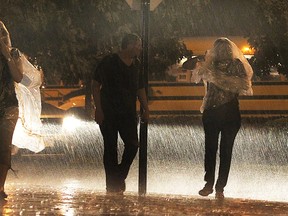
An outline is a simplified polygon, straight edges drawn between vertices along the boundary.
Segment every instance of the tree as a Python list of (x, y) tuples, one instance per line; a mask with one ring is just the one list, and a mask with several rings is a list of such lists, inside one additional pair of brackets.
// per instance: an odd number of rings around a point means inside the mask
[(157, 32), (161, 35), (169, 34), (177, 37), (188, 36), (240, 36), (247, 38), (251, 46), (256, 50), (254, 58), (252, 58), (251, 63), (254, 70), (255, 74), (261, 77), (269, 74), (271, 66), (277, 67), (279, 72), (288, 76), (288, 0), (221, 0), (221, 2), (218, 0), (184, 0), (180, 1), (164, 0), (159, 6), (155, 12), (153, 31)]
[(183, 57), (187, 57), (188, 58), (192, 56), (192, 52), (188, 50), (183, 42), (179, 42), (179, 38), (171, 38), (154, 37), (152, 40), (150, 44), (150, 55), (149, 62), (150, 66), (149, 71), (149, 80), (162, 80), (167, 81), (167, 75), (165, 72), (168, 68), (170, 66), (180, 61)]
[[(81, 79), (85, 82), (91, 80), (91, 74), (99, 59), (105, 55), (118, 49), (120, 41), (124, 33), (131, 32), (141, 33), (141, 12), (131, 10), (125, 0), (27, 0), (0, 0), (1, 6), (0, 10), (1, 18), (5, 23), (10, 31), (14, 45), (34, 59), (43, 68), (48, 84), (57, 84), (61, 78), (65, 84), (75, 84)], [(286, 0), (222, 0), (221, 4), (216, 0), (183, 0), (179, 1), (169, 0), (164, 0), (150, 15), (150, 78), (154, 80), (165, 80), (165, 70), (184, 56), (188, 57), (192, 55), (181, 41), (181, 37), (192, 36), (241, 35), (248, 37), (251, 45), (256, 51), (253, 63), (254, 68), (259, 68), (260, 74), (268, 73), (270, 66), (277, 65), (281, 73), (287, 74), (287, 34), (287, 4)]]
[[(57, 84), (60, 79), (67, 85), (78, 83), (79, 79), (86, 81), (91, 79), (91, 72), (96, 65), (98, 60), (106, 54), (118, 49), (120, 41), (125, 32), (135, 32), (141, 35), (141, 12), (131, 10), (125, 0), (101, 0), (97, 1), (93, 0), (87, 0), (83, 1), (79, 0), (18, 0), (13, 1), (5, 0), (1, 0), (1, 17), (8, 26), (13, 38), (14, 44), (34, 59), (37, 59), (37, 63), (43, 68), (48, 84)], [(174, 63), (186, 53), (184, 45), (171, 35), (172, 41), (168, 36), (163, 39), (175, 43), (170, 48), (178, 48), (173, 51), (174, 55), (165, 55), (161, 69), (157, 74), (163, 74), (165, 70), (169, 65), (164, 65)], [(166, 48), (163, 52), (172, 52)], [(158, 52), (156, 54), (158, 59), (161, 57)]]
[(248, 40), (252, 47), (256, 50), (255, 55), (252, 62), (252, 66), (256, 69), (257, 75), (261, 76), (269, 74), (271, 66), (277, 67), (279, 72), (287, 76), (288, 78), (288, 2), (285, 0), (253, 0), (257, 5), (257, 9), (255, 12), (258, 17), (258, 22), (251, 29)]
[[(37, 61), (43, 68), (45, 72), (50, 74), (46, 77), (50, 83), (54, 84), (60, 77), (59, 72), (64, 67), (63, 62), (63, 58), (67, 55), (60, 53), (64, 46), (65, 48), (65, 43), (61, 43), (66, 39), (59, 39), (62, 34), (62, 28), (58, 28), (63, 18), (56, 9), (55, 5), (51, 2), (42, 0), (38, 1), (29, 0), (25, 1), (17, 0), (14, 1), (2, 0), (1, 5), (1, 9), (6, 9), (0, 12), (4, 15), (3, 19), (8, 27), (11, 34), (13, 45), (17, 47), (33, 59), (37, 59)], [(59, 63), (55, 65), (55, 58)], [(67, 25), (63, 25), (64, 29)]]

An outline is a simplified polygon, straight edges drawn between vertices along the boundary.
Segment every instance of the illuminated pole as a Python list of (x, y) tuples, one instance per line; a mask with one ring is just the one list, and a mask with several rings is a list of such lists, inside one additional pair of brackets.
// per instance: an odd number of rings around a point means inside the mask
[[(148, 98), (148, 71), (149, 67), (148, 58), (148, 50), (149, 28), (149, 22), (150, 4), (150, 0), (141, 0), (142, 20), (142, 45), (143, 49), (142, 54), (142, 72), (144, 76), (144, 81), (147, 98)], [(146, 122), (140, 124), (140, 138), (139, 159), (139, 175), (138, 194), (141, 195), (145, 195), (147, 190), (147, 143), (148, 129), (148, 125)], [(141, 113), (143, 111), (142, 107), (141, 109)]]

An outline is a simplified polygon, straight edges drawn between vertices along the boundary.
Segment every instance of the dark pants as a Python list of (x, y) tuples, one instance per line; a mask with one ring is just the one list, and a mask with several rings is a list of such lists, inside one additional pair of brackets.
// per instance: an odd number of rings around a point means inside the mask
[(18, 117), (18, 107), (10, 107), (5, 109), (4, 115), (0, 119), (0, 164), (8, 167), (8, 169), (11, 168), (11, 147), (13, 134), (16, 124)]
[[(116, 191), (126, 189), (122, 187), (129, 172), (130, 167), (137, 153), (139, 144), (138, 145), (137, 126), (137, 122), (134, 116), (126, 116), (119, 116), (109, 119), (105, 118), (105, 119), (100, 127), (104, 142), (104, 165), (106, 177), (106, 187), (107, 191)], [(120, 136), (124, 143), (124, 151), (119, 165), (118, 161), (118, 147), (117, 143), (118, 137), (119, 132)]]
[(225, 186), (226, 186), (228, 178), (231, 162), (232, 152), (234, 141), (239, 130), (241, 125), (241, 119), (237, 100), (233, 101), (225, 104), (215, 109), (205, 110), (203, 114), (202, 119), (204, 127), (205, 135), (205, 175), (204, 179), (206, 182), (206, 187), (213, 188), (215, 179), (216, 156), (218, 148), (218, 142), (219, 136), (221, 133), (220, 146), (220, 161), (218, 177), (215, 187), (216, 191), (223, 192)]

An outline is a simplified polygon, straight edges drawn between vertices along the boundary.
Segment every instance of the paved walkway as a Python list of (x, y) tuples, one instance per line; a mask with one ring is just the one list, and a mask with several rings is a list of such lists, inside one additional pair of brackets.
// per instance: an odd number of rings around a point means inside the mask
[(2, 215), (65, 215), (69, 216), (80, 215), (99, 215), (103, 216), (110, 215), (135, 215), (170, 216), (193, 215), (197, 216), (242, 215), (270, 215), (288, 215), (288, 203), (248, 200), (227, 198), (222, 202), (216, 201), (213, 197), (205, 198), (190, 196), (150, 195), (143, 197), (138, 197), (137, 194), (128, 193), (123, 196), (110, 196), (106, 195), (102, 192), (92, 191), (83, 191), (66, 188), (62, 190), (51, 188), (29, 188), (31, 189), (9, 187), (7, 191), (9, 195), (7, 202), (1, 204), (1, 209)]

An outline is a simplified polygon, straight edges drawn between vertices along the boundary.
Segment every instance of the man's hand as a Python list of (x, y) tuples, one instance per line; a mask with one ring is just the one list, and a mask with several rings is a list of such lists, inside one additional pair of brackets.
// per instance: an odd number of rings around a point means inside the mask
[(95, 120), (97, 124), (101, 125), (103, 122), (104, 118), (104, 114), (102, 110), (103, 109), (96, 109), (95, 112)]
[(95, 111), (95, 119), (96, 123), (100, 125), (102, 124), (104, 119), (104, 115), (101, 104), (101, 96), (100, 92), (101, 88), (101, 84), (95, 80), (93, 80), (92, 83), (91, 87), (93, 96), (93, 98), (96, 110)]
[(149, 120), (149, 110), (147, 109), (146, 111), (145, 109), (141, 115), (141, 123), (147, 123)]
[(140, 102), (141, 106), (142, 108), (143, 106), (143, 113), (141, 115), (141, 122), (143, 122), (147, 123), (149, 119), (149, 111), (147, 99), (146, 93), (144, 88), (140, 89), (139, 89), (137, 93), (138, 93), (138, 98)]

